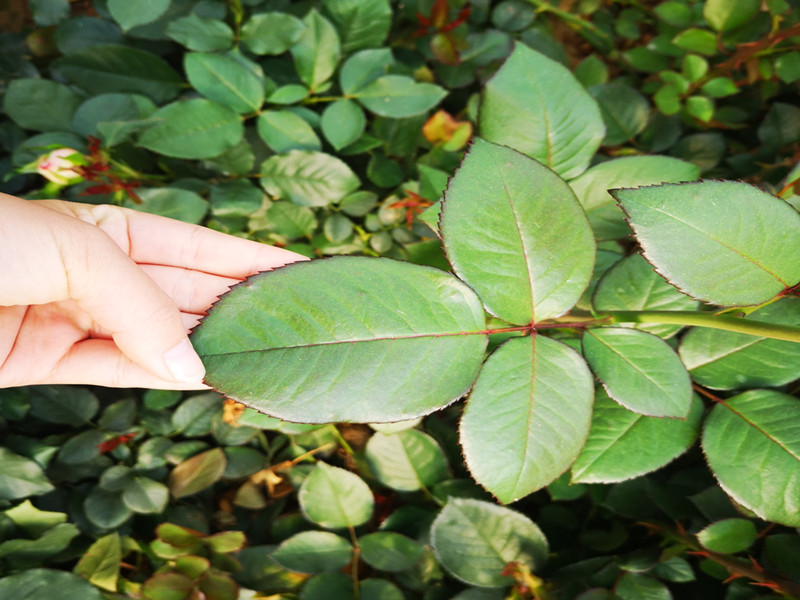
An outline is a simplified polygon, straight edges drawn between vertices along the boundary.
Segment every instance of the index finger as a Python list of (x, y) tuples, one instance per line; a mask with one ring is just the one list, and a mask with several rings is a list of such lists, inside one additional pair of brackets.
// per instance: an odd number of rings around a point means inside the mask
[[(136, 263), (178, 267), (236, 279), (243, 279), (255, 272), (272, 269), (307, 258), (294, 252), (218, 232), (207, 228), (160, 216), (119, 207), (105, 205), (99, 206), (79, 205), (90, 213), (96, 224), (114, 239)], [(86, 220), (87, 214), (75, 215)]]

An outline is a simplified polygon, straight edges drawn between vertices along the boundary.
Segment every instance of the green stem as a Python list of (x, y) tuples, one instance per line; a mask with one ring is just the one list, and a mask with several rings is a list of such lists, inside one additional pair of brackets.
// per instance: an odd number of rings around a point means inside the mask
[(545, 0), (526, 0), (530, 3), (537, 7), (537, 12), (549, 12), (579, 29), (585, 29), (604, 39), (608, 37), (606, 33), (599, 29), (594, 24), (587, 20), (551, 5)]
[(712, 328), (773, 339), (789, 341), (800, 343), (800, 327), (770, 323), (737, 317), (687, 311), (605, 311), (595, 314), (596, 318), (605, 324), (632, 323), (648, 323), (671, 324)]

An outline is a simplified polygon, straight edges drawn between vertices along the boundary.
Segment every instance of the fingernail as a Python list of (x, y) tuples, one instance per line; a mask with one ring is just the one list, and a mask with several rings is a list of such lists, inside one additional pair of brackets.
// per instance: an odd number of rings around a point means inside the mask
[(200, 382), (205, 374), (205, 369), (199, 357), (194, 350), (188, 339), (184, 338), (181, 342), (164, 354), (165, 363), (175, 379), (182, 382)]

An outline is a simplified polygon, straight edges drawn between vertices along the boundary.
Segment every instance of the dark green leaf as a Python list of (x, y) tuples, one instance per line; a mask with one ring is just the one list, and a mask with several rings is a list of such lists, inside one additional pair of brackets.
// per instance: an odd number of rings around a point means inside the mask
[(713, 33), (705, 29), (689, 28), (680, 32), (672, 41), (673, 44), (685, 50), (708, 56), (714, 56), (717, 52), (716, 38)]
[(677, 355), (668, 344), (656, 336), (645, 332), (625, 328), (612, 327), (589, 329), (584, 333), (582, 340), (583, 353), (588, 363), (611, 397), (630, 410), (647, 416), (684, 418), (688, 415), (692, 399), (692, 389), (688, 373)]
[(131, 479), (125, 487), (122, 493), (122, 499), (126, 506), (133, 511), (139, 513), (160, 513), (164, 511), (167, 505), (169, 498), (169, 491), (165, 485), (150, 478), (137, 476)]
[(201, 52), (209, 52), (227, 50), (233, 45), (234, 33), (228, 24), (221, 20), (202, 17), (193, 12), (189, 15), (170, 21), (166, 29), (166, 34), (171, 38), (191, 50)]
[(73, 539), (80, 535), (78, 527), (71, 523), (61, 523), (45, 531), (41, 536), (34, 540), (24, 539), (12, 539), (0, 542), (0, 558), (7, 557), (12, 560), (25, 562), (29, 561), (34, 564), (40, 564), (47, 559), (64, 551)]
[(594, 403), (591, 428), (586, 443), (571, 469), (572, 482), (607, 483), (627, 480), (660, 468), (687, 450), (694, 442), (698, 434), (703, 413), (703, 404), (694, 397), (689, 414), (685, 420), (649, 417), (629, 411), (611, 399), (604, 390), (599, 390)]
[(367, 564), (379, 570), (392, 572), (405, 570), (411, 567), (422, 558), (424, 549), (422, 545), (406, 536), (392, 532), (377, 532), (360, 537), (358, 541), (361, 551), (361, 557)]
[(256, 54), (269, 54), (274, 55), (281, 54), (289, 49), (297, 43), (306, 27), (302, 21), (293, 15), (277, 12), (267, 12), (254, 15), (244, 23), (241, 33), (243, 44), (251, 51)]
[(224, 394), (279, 418), (303, 422), (327, 422), (340, 421), (377, 422), (409, 419), (439, 409), (464, 393), (471, 385), (479, 369), (486, 342), (482, 310), (475, 294), (451, 275), (429, 268), (383, 259), (342, 257), (323, 261), (299, 263), (249, 278), (248, 285), (237, 287), (220, 301), (193, 334), (193, 343), (207, 367), (206, 381)]
[(661, 156), (636, 156), (613, 159), (594, 166), (569, 183), (584, 209), (597, 239), (602, 240), (623, 238), (629, 235), (630, 229), (623, 219), (623, 214), (607, 190), (611, 188), (644, 186), (667, 182), (676, 182), (697, 180), (701, 171), (697, 166), (674, 158)]
[(775, 102), (770, 108), (758, 129), (759, 139), (766, 145), (776, 149), (800, 140), (800, 108), (790, 104)]
[(80, 102), (79, 97), (68, 87), (50, 80), (36, 79), (15, 79), (9, 83), (3, 98), (3, 109), (10, 118), (21, 127), (38, 131), (69, 130), (73, 115)]
[(257, 111), (263, 105), (265, 93), (263, 75), (259, 77), (261, 68), (249, 68), (239, 59), (231, 55), (206, 53), (187, 53), (184, 57), (184, 67), (189, 81), (196, 90), (208, 98), (240, 113), (249, 113)]
[(120, 24), (123, 30), (127, 31), (136, 26), (152, 22), (159, 18), (166, 12), (169, 7), (171, 0), (137, 0), (135, 3), (128, 0), (107, 0), (108, 9), (115, 21)]
[(672, 600), (672, 596), (666, 585), (651, 577), (637, 573), (628, 572), (622, 576), (616, 586), (615, 591), (617, 597), (621, 600)]
[(365, 108), (378, 115), (393, 118), (404, 118), (421, 114), (434, 107), (443, 99), (447, 92), (442, 88), (434, 84), (417, 82), (409, 77), (398, 75), (384, 75), (374, 80), (349, 95), (359, 101)]
[[(693, 380), (705, 386), (717, 389), (728, 389), (781, 386), (800, 377), (800, 345), (793, 342), (777, 340), (720, 330), (693, 328), (681, 339), (680, 355)], [(759, 309), (744, 318), (800, 327), (800, 298), (786, 297)]]
[(336, 150), (340, 150), (358, 139), (364, 131), (366, 124), (366, 118), (363, 111), (355, 101), (343, 99), (334, 102), (328, 106), (322, 114), (321, 127), (326, 138)]
[(295, 67), (300, 78), (312, 91), (316, 91), (331, 78), (335, 71), (341, 54), (340, 41), (334, 26), (317, 11), (312, 9), (303, 20), (305, 26), (296, 42), (290, 49), (295, 63)]
[(4, 577), (0, 582), (0, 597), (18, 600), (34, 600), (57, 597), (66, 600), (103, 600), (103, 596), (92, 584), (72, 573), (48, 569), (30, 569), (21, 573)]
[[(594, 308), (599, 311), (610, 310), (694, 310), (699, 306), (699, 302), (679, 292), (654, 271), (647, 261), (638, 253), (626, 257), (609, 268), (597, 284), (592, 301)], [(657, 324), (636, 324), (635, 328), (667, 338), (681, 329), (681, 325)]]
[(113, 529), (118, 527), (132, 516), (132, 511), (123, 503), (120, 492), (110, 492), (105, 490), (98, 486), (92, 489), (86, 497), (83, 503), (83, 508), (87, 519), (92, 523), (102, 529)]
[(286, 540), (272, 553), (272, 557), (281, 565), (293, 571), (312, 574), (338, 571), (348, 564), (352, 559), (353, 549), (349, 541), (331, 532), (317, 531), (306, 531), (295, 535)]
[(363, 88), (387, 73), (394, 60), (391, 50), (387, 48), (360, 51), (348, 58), (342, 66), (339, 77), (340, 85), (345, 94), (352, 94)]
[(351, 578), (341, 573), (330, 573), (317, 575), (311, 578), (304, 586), (300, 595), (300, 600), (352, 600), (354, 596), (353, 583)]
[(319, 462), (311, 473), (306, 477), (298, 494), (298, 501), (305, 516), (311, 521), (325, 528), (332, 529), (343, 529), (360, 525), (371, 519), (374, 508), (374, 499), (372, 493), (366, 483), (356, 475), (348, 471)]
[(34, 21), (37, 25), (45, 27), (57, 24), (69, 15), (70, 9), (69, 0), (31, 0), (30, 7)]
[(385, 40), (391, 26), (392, 12), (389, 0), (323, 0), (322, 7), (324, 13), (336, 27), (340, 35), (342, 46), (342, 51), (347, 54), (360, 49), (381, 46)]
[(481, 135), (489, 141), (509, 146), (538, 160), (566, 179), (573, 178), (585, 170), (604, 137), (605, 129), (599, 108), (595, 102), (566, 68), (518, 42), (513, 52), (501, 68), (485, 86), (480, 109), (479, 124)]
[(384, 579), (370, 578), (359, 581), (361, 600), (404, 600), (405, 596), (401, 590), (391, 582)]
[(135, 203), (129, 200), (125, 201), (125, 206), (131, 209), (167, 217), (195, 224), (200, 223), (208, 210), (208, 202), (194, 192), (183, 189), (168, 187), (159, 188), (139, 188), (136, 193), (143, 202)]
[(189, 437), (201, 436), (210, 433), (214, 419), (222, 410), (222, 400), (218, 394), (212, 393), (206, 393), (193, 396), (185, 400), (175, 411), (172, 416), (172, 422), (176, 432), (180, 432)]
[(711, 27), (718, 31), (729, 31), (750, 22), (760, 10), (762, 3), (758, 0), (737, 0), (733, 3), (728, 0), (706, 0), (703, 6), (703, 16)]
[(321, 147), (320, 141), (313, 129), (303, 118), (288, 110), (279, 111), (264, 111), (259, 115), (257, 125), (259, 134), (266, 144), (276, 153), (284, 153), (294, 150), (306, 150), (319, 151)]
[(434, 439), (420, 431), (409, 429), (393, 433), (377, 433), (370, 438), (366, 448), (366, 458), (372, 471), (381, 483), (393, 489), (401, 491), (414, 491), (423, 488), (429, 488), (446, 477), (448, 469), (445, 455)]
[(444, 568), (456, 578), (469, 584), (484, 587), (506, 587), (514, 580), (501, 574), (509, 562), (518, 562), (536, 572), (546, 560), (548, 551), (547, 541), (538, 527), (526, 517), (517, 512), (491, 503), (476, 500), (455, 498), (450, 500), (435, 520), (431, 529), (431, 541), (437, 558)]
[(105, 46), (94, 46), (74, 52), (53, 62), (53, 68), (69, 81), (95, 95), (114, 92), (140, 93), (149, 97), (158, 104), (168, 101), (178, 95), (182, 84), (181, 76), (162, 59), (148, 52), (122, 46), (109, 45)]
[[(753, 390), (722, 401), (713, 408), (705, 424), (702, 440), (703, 448), (710, 467), (722, 487), (734, 500), (765, 520), (778, 522), (793, 527), (800, 525), (800, 425), (800, 403), (796, 398), (777, 392), (765, 390)], [(770, 465), (767, 470), (762, 465)]]
[(582, 358), (567, 346), (544, 336), (511, 339), (491, 355), (475, 383), (460, 424), (460, 436), (467, 465), (474, 478), (502, 502), (511, 503), (550, 483), (565, 471), (579, 454), (589, 432), (594, 388), (592, 377)]
[(631, 140), (645, 129), (648, 123), (651, 109), (650, 104), (646, 98), (635, 89), (627, 85), (615, 83), (592, 87), (589, 91), (598, 104), (606, 127), (606, 134), (602, 144), (609, 146), (619, 145)]
[[(648, 260), (665, 278), (682, 291), (700, 300), (724, 306), (749, 305), (765, 302), (800, 280), (800, 262), (793, 259), (800, 251), (800, 215), (787, 203), (750, 185), (739, 182), (705, 181), (689, 185), (668, 185), (611, 191), (625, 211)], [(685, 248), (694, 248), (691, 253), (685, 252)]]
[(188, 100), (176, 102), (163, 107), (153, 114), (152, 118), (158, 121), (156, 125), (146, 130), (139, 139), (139, 145), (153, 151), (169, 156), (188, 159), (209, 158), (216, 156), (238, 144), (242, 138), (244, 131), (240, 116), (231, 109), (210, 100), (196, 98)]
[(280, 235), (290, 239), (311, 236), (316, 229), (317, 225), (317, 221), (311, 208), (298, 206), (290, 202), (280, 201), (272, 204), (266, 214), (270, 228)]
[(261, 164), (261, 184), (267, 193), (276, 198), (285, 198), (302, 206), (325, 206), (339, 201), (359, 187), (360, 181), (347, 164), (332, 155), (320, 152), (295, 150), (283, 155), (271, 157)]
[(0, 501), (13, 500), (46, 493), (54, 489), (39, 465), (34, 461), (14, 453), (7, 449), (0, 447), (0, 490)]
[(446, 252), (456, 273), (477, 291), (487, 309), (503, 320), (520, 325), (556, 317), (568, 311), (579, 299), (591, 276), (595, 252), (592, 234), (584, 215), (570, 188), (552, 171), (514, 150), (476, 139), (456, 174), (449, 182), (441, 217), (441, 230)]
[(713, 523), (697, 533), (697, 538), (705, 549), (715, 552), (729, 554), (741, 552), (749, 548), (757, 539), (758, 533), (753, 522), (749, 520), (737, 518), (731, 518)]

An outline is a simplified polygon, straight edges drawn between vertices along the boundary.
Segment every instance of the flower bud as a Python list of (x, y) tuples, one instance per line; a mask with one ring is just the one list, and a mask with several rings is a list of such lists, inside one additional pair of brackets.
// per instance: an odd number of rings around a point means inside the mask
[(66, 185), (82, 181), (83, 177), (75, 171), (74, 167), (76, 163), (68, 159), (75, 155), (81, 156), (76, 150), (69, 148), (60, 148), (38, 158), (36, 162), (36, 171), (48, 180), (60, 185)]

